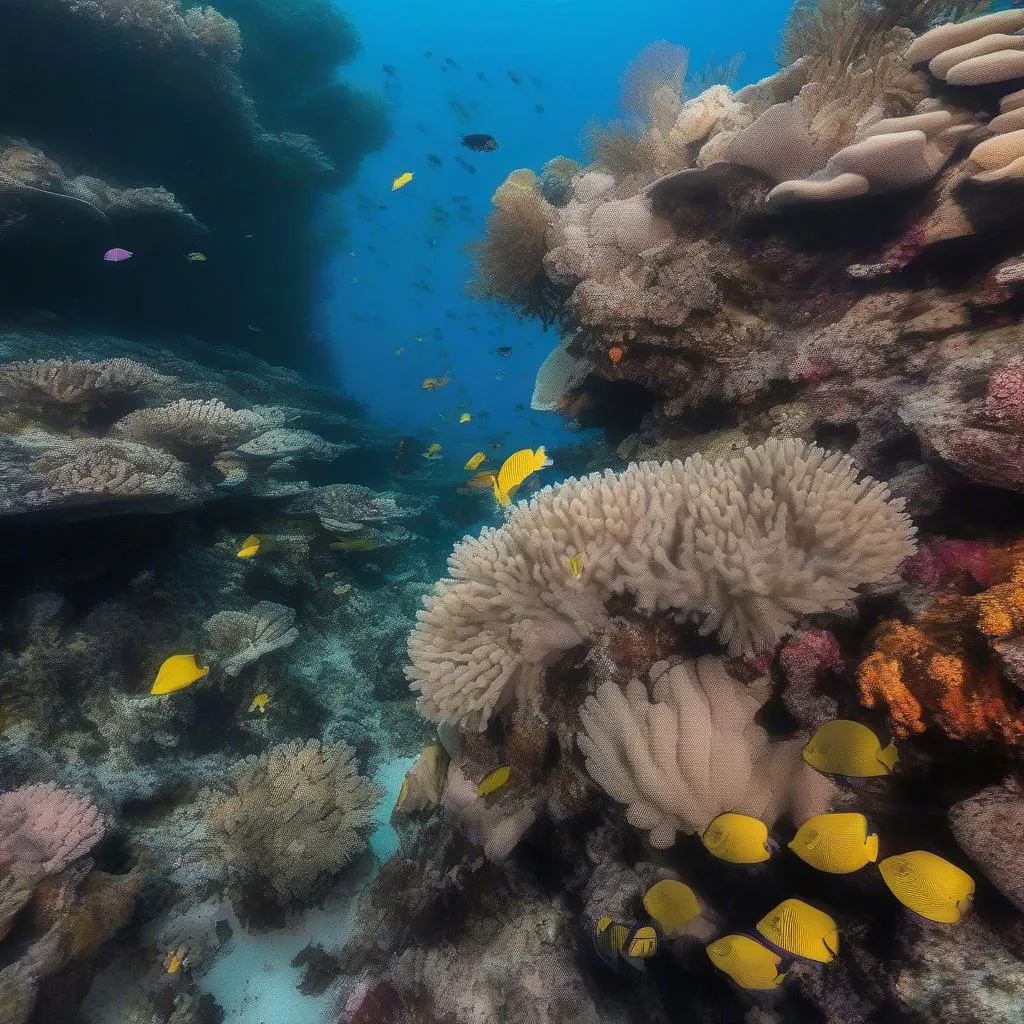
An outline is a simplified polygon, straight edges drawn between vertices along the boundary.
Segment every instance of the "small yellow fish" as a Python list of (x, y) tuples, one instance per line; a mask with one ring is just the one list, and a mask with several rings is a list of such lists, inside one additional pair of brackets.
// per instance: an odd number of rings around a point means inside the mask
[(960, 868), (939, 856), (923, 850), (919, 850), (889, 857), (879, 862), (879, 869), (885, 883), (900, 902), (921, 917), (931, 921), (948, 924), (956, 924), (970, 906), (975, 889), (974, 879)]
[(891, 743), (884, 748), (872, 730), (856, 721), (839, 719), (826, 722), (820, 726), (803, 750), (803, 758), (806, 763), (820, 772), (858, 778), (883, 776), (891, 772), (898, 758), (895, 748)]
[(544, 446), (539, 446), (536, 450), (526, 449), (519, 450), (506, 458), (498, 472), (493, 485), (495, 498), (502, 507), (508, 507), (516, 490), (529, 476), (543, 468), (554, 464), (546, 455)]
[(425, 747), (415, 762), (405, 774), (398, 798), (392, 812), (393, 817), (435, 807), (440, 804), (446, 783), (450, 757), (441, 743), (433, 743)]
[(271, 699), (269, 694), (265, 692), (261, 692), (254, 697), (251, 702), (248, 709), (250, 713), (258, 711), (261, 714), (265, 714), (268, 705)]
[(706, 946), (706, 953), (714, 966), (725, 973), (738, 985), (748, 990), (769, 990), (779, 987), (785, 976), (779, 970), (782, 958), (749, 936), (740, 934), (730, 934), (718, 939)]
[(467, 412), (463, 412), (459, 418), (459, 423), (463, 424), (471, 422), (471, 414)]
[(204, 262), (208, 260), (204, 253), (198, 251), (194, 251), (187, 254), (187, 259), (192, 262)]
[(698, 899), (692, 888), (677, 880), (671, 879), (662, 879), (651, 886), (643, 896), (643, 905), (648, 914), (657, 924), (666, 938), (685, 934), (687, 926), (691, 921), (700, 916), (702, 909)]
[(437, 459), (442, 457), (441, 454), (443, 447), (440, 443), (435, 442), (430, 444), (427, 450), (423, 453), (422, 457), (429, 460)]
[(579, 554), (575, 554), (568, 559), (568, 565), (571, 575), (577, 580), (581, 578), (583, 570), (583, 557)]
[(469, 478), (466, 482), (467, 487), (473, 489), (492, 489), (496, 478), (494, 473), (490, 471), (482, 471)]
[(391, 186), (391, 190), (394, 191), (403, 187), (413, 180), (414, 176), (412, 172), (407, 171), (401, 174), (394, 179)]
[(448, 384), (450, 379), (447, 375), (440, 377), (425, 377), (421, 384), (421, 389), (431, 391), (436, 390)]
[(467, 461), (464, 466), (465, 471), (475, 471), (486, 459), (485, 453), (481, 451), (476, 451)]
[(600, 917), (596, 923), (595, 929), (597, 949), (610, 961), (617, 955), (633, 959), (645, 959), (655, 955), (658, 947), (657, 933), (652, 926), (641, 924), (632, 926), (613, 921), (610, 917)]
[(182, 958), (176, 950), (170, 956), (167, 962), (166, 973), (172, 975), (177, 973), (180, 971), (182, 964)]
[(710, 853), (722, 860), (736, 864), (748, 864), (759, 863), (769, 860), (771, 855), (768, 845), (769, 838), (767, 826), (761, 820), (747, 815), (728, 812), (720, 815), (709, 824), (701, 837), (701, 842)]
[(837, 924), (828, 914), (798, 899), (791, 898), (780, 903), (756, 924), (756, 931), (774, 947), (799, 958), (819, 963), (830, 963), (839, 952), (839, 936)]
[(260, 550), (261, 546), (261, 539), (256, 535), (248, 535), (242, 542), (236, 553), (236, 557), (242, 559), (246, 559), (254, 557)]
[(794, 853), (812, 867), (825, 872), (836, 874), (851, 873), (864, 867), (867, 863), (876, 861), (878, 854), (878, 835), (868, 833), (868, 823), (866, 817), (859, 813), (833, 813), (814, 816), (803, 823), (788, 846)]
[(343, 597), (347, 595), (351, 592), (352, 588), (351, 584), (340, 584), (332, 589), (332, 595), (339, 597)]
[(156, 679), (151, 690), (151, 694), (156, 695), (166, 694), (185, 688), (208, 674), (210, 670), (208, 666), (202, 666), (197, 656), (192, 654), (173, 655), (165, 660), (158, 671)]
[(328, 545), (331, 550), (337, 550), (353, 552), (368, 551), (376, 550), (378, 546), (375, 540), (371, 537), (356, 537), (350, 537), (340, 538), (336, 541)]
[(508, 765), (503, 765), (486, 776), (479, 784), (476, 789), (477, 795), (483, 797), (495, 792), (500, 789), (508, 783), (512, 768)]

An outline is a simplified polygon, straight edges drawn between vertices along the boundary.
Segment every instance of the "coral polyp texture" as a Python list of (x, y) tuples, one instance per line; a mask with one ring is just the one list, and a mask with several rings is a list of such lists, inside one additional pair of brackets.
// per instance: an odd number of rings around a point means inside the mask
[(834, 793), (832, 782), (803, 763), (801, 752), (808, 737), (772, 741), (753, 719), (771, 693), (771, 681), (764, 677), (751, 686), (732, 677), (720, 660), (708, 657), (671, 666), (660, 662), (651, 668), (650, 697), (647, 684), (632, 678), (623, 689), (611, 682), (602, 683), (580, 708), (583, 730), (577, 739), (589, 773), (608, 795), (627, 807), (626, 818), (632, 825), (648, 832), (653, 847), (672, 846), (678, 832), (702, 834), (715, 818), (728, 811), (761, 819), (770, 828), (784, 811), (798, 824), (827, 810)]
[(955, 740), (995, 740), (1015, 747), (1024, 737), (1024, 710), (1015, 655), (1024, 632), (1024, 549), (1019, 541), (989, 555), (986, 576), (993, 584), (974, 594), (959, 593), (952, 584), (939, 591), (932, 605), (909, 621), (885, 620), (872, 632), (868, 652), (856, 671), (862, 701), (869, 706), (880, 705), (888, 709), (896, 734), (905, 737), (934, 726)]
[[(610, 621), (605, 605), (614, 596), (627, 594), (638, 612), (696, 621), (702, 634), (714, 634), (734, 654), (771, 647), (804, 615), (842, 608), (862, 586), (890, 579), (913, 548), (914, 530), (900, 500), (892, 499), (885, 485), (859, 476), (850, 459), (798, 441), (771, 441), (716, 463), (695, 455), (683, 463), (638, 463), (619, 474), (605, 472), (550, 487), (514, 509), (505, 524), (463, 541), (449, 558), (449, 573), (427, 597), (410, 640), (408, 676), (428, 717), (482, 730), (496, 707), (537, 687), (537, 669), (599, 632)], [(577, 579), (567, 564), (576, 555), (583, 569)]]
[(209, 829), (219, 860), (240, 903), (265, 904), (275, 911), (308, 904), (324, 894), (332, 879), (366, 850), (366, 839), (373, 826), (372, 810), (383, 793), (378, 785), (357, 773), (354, 750), (344, 742), (330, 744), (312, 740), (283, 744), (233, 765), (229, 781), (231, 795), (212, 804), (209, 813)]
[(12, 865), (46, 874), (57, 873), (88, 852), (102, 837), (104, 830), (103, 819), (96, 807), (87, 799), (48, 783), (31, 785), (0, 795), (0, 865)]

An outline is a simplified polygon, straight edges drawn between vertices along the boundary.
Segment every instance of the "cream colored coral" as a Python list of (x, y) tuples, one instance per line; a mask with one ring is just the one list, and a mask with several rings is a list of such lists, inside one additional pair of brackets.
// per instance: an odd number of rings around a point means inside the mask
[[(501, 703), (535, 687), (538, 669), (564, 651), (588, 639), (606, 623), (605, 601), (617, 594), (632, 594), (639, 612), (697, 620), (703, 633), (715, 633), (733, 653), (772, 646), (802, 615), (837, 609), (851, 599), (859, 586), (889, 578), (912, 548), (914, 531), (900, 501), (891, 501), (886, 486), (869, 479), (857, 480), (857, 470), (849, 459), (797, 440), (774, 440), (717, 463), (696, 456), (681, 462), (632, 464), (619, 475), (608, 471), (543, 489), (530, 502), (515, 506), (504, 525), (463, 540), (449, 558), (449, 573), (427, 596), (410, 639), (407, 674), (427, 717), (481, 730)], [(579, 580), (568, 569), (568, 559), (578, 554), (584, 566)]]
[(214, 614), (205, 624), (211, 646), (220, 668), (229, 676), (236, 676), (247, 666), (270, 652), (289, 646), (299, 637), (299, 631), (293, 627), (295, 610), (269, 601), (259, 601), (248, 612), (224, 611)]
[(38, 408), (80, 407), (87, 409), (112, 396), (162, 392), (176, 379), (161, 374), (142, 364), (126, 358), (92, 361), (54, 358), (4, 364), (0, 365), (0, 396), (17, 405)]
[(1016, 32), (1024, 27), (1024, 11), (1018, 9), (998, 12), (986, 15), (964, 22), (939, 25), (915, 39), (906, 51), (905, 58), (908, 63), (917, 64), (930, 61), (944, 51), (973, 42), (991, 34)]
[(349, 744), (299, 740), (275, 746), (258, 757), (250, 757), (234, 765), (229, 776), (230, 795), (212, 804), (209, 813), (210, 835), (231, 881), (239, 886), (258, 885), (263, 891), (260, 898), (286, 906), (308, 903), (322, 895), (334, 877), (366, 849), (366, 837), (374, 826), (372, 811), (383, 793), (378, 785), (357, 773), (354, 750)]
[(218, 399), (199, 400), (182, 399), (160, 408), (136, 410), (115, 424), (114, 432), (121, 436), (175, 452), (184, 456), (202, 457), (245, 442), (277, 424), (268, 420), (262, 411), (231, 409)]
[(668, 667), (664, 662), (652, 668), (653, 695), (639, 678), (631, 680), (624, 689), (605, 681), (579, 710), (583, 730), (577, 736), (589, 773), (609, 796), (627, 806), (626, 820), (648, 834), (653, 847), (671, 847), (678, 832), (701, 834), (718, 815), (727, 811), (759, 817), (770, 829), (782, 812), (790, 811), (797, 826), (812, 815), (826, 812), (835, 791), (830, 782), (804, 764), (801, 753), (806, 736), (774, 742), (753, 719), (772, 691), (767, 676), (748, 686), (732, 677), (719, 659), (706, 657)]

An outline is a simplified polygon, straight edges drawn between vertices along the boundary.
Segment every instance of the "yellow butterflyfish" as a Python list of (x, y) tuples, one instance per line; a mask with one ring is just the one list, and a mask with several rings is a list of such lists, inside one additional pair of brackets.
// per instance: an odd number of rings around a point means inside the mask
[(466, 482), (467, 487), (473, 489), (490, 489), (494, 486), (495, 474), (490, 471), (482, 471), (469, 478)]
[(628, 960), (644, 959), (654, 956), (658, 949), (657, 931), (651, 926), (646, 924), (628, 925), (613, 921), (610, 917), (600, 917), (595, 926), (595, 943), (598, 951), (609, 964), (614, 964), (619, 956)]
[(191, 262), (204, 262), (208, 260), (204, 253), (198, 251), (194, 251), (188, 253), (186, 258)]
[(471, 414), (467, 412), (463, 412), (459, 418), (459, 423), (463, 424), (471, 422)]
[(496, 499), (503, 508), (509, 506), (516, 490), (529, 476), (543, 468), (554, 464), (546, 455), (544, 446), (539, 446), (536, 450), (526, 449), (519, 450), (506, 458), (499, 470), (493, 484), (493, 488)]
[(166, 694), (185, 688), (208, 674), (210, 670), (208, 666), (202, 666), (197, 656), (193, 654), (182, 654), (169, 657), (161, 665), (150, 693), (156, 695)]
[(701, 842), (710, 853), (721, 859), (734, 864), (753, 864), (769, 860), (771, 855), (768, 846), (769, 837), (767, 826), (761, 820), (748, 815), (728, 812), (720, 815), (711, 822), (701, 836)]
[(956, 924), (970, 905), (975, 889), (975, 882), (966, 872), (938, 855), (921, 850), (888, 857), (879, 863), (879, 870), (886, 885), (903, 905), (927, 920), (948, 924)]
[(803, 758), (806, 763), (822, 773), (862, 778), (882, 776), (890, 773), (898, 758), (895, 748), (891, 743), (883, 748), (878, 738), (872, 730), (857, 721), (839, 719), (826, 722), (818, 728), (803, 750)]
[(583, 571), (583, 559), (582, 555), (577, 553), (571, 556), (568, 560), (568, 564), (571, 575), (576, 579), (580, 579)]
[(441, 743), (431, 743), (424, 748), (415, 762), (405, 774), (398, 798), (392, 812), (393, 817), (435, 807), (440, 804), (446, 784), (450, 757)]
[(443, 447), (440, 443), (434, 442), (428, 446), (422, 457), (426, 459), (431, 460), (442, 458), (441, 454)]
[(178, 952), (174, 950), (171, 954), (167, 962), (166, 973), (172, 975), (178, 973), (182, 965), (182, 959)]
[(779, 971), (782, 958), (749, 936), (740, 934), (730, 934), (716, 940), (705, 947), (707, 955), (715, 967), (727, 974), (737, 985), (750, 990), (769, 990), (778, 987), (784, 979), (784, 974)]
[(672, 879), (662, 879), (651, 886), (643, 896), (643, 907), (656, 923), (667, 938), (685, 934), (687, 925), (701, 914), (701, 906), (692, 888), (678, 880)]
[(467, 461), (464, 466), (465, 471), (475, 471), (486, 459), (485, 453), (481, 451), (476, 451)]
[(509, 780), (512, 768), (508, 765), (503, 765), (486, 776), (478, 785), (476, 791), (478, 796), (486, 796), (496, 791), (506, 785)]
[(407, 171), (401, 174), (394, 179), (391, 186), (391, 190), (394, 191), (403, 187), (413, 180), (414, 176), (412, 172)]
[(332, 589), (332, 594), (337, 597), (342, 597), (346, 596), (352, 591), (352, 584), (340, 584)]
[(242, 542), (236, 553), (236, 557), (242, 559), (246, 559), (254, 557), (260, 550), (261, 546), (261, 539), (256, 535), (248, 535)]
[(876, 861), (878, 854), (878, 836), (868, 832), (867, 818), (861, 813), (832, 813), (814, 816), (803, 823), (788, 846), (797, 856), (816, 869), (833, 874), (847, 874), (863, 868), (867, 863)]
[(253, 698), (249, 706), (249, 712), (258, 712), (265, 715), (266, 709), (271, 699), (269, 694), (265, 692), (261, 692)]
[(830, 963), (839, 951), (839, 936), (837, 924), (828, 914), (798, 899), (792, 898), (780, 903), (756, 924), (756, 931), (774, 947), (798, 958), (819, 963)]

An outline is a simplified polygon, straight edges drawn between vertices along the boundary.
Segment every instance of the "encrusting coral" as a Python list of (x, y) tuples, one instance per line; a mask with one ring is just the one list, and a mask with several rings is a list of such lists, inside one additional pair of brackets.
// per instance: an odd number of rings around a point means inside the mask
[(322, 896), (331, 881), (366, 849), (366, 838), (374, 826), (372, 811), (382, 794), (381, 787), (357, 773), (354, 750), (345, 742), (324, 743), (314, 740), (285, 743), (233, 765), (229, 782), (232, 795), (211, 804), (208, 820), (211, 838), (237, 903), (274, 913), (310, 903)]
[[(703, 634), (715, 633), (733, 653), (770, 647), (803, 615), (841, 608), (861, 586), (890, 578), (912, 547), (914, 531), (901, 506), (880, 483), (858, 477), (852, 461), (797, 441), (771, 442), (714, 463), (695, 455), (684, 463), (636, 463), (620, 474), (597, 474), (544, 489), (528, 503), (516, 507), (502, 528), (490, 528), (458, 545), (449, 560), (449, 573), (427, 597), (409, 642), (409, 677), (427, 717), (481, 730), (495, 710), (515, 694), (526, 695), (537, 686), (537, 669), (597, 633), (608, 621), (607, 600), (627, 593), (642, 614), (664, 613), (697, 621)], [(580, 557), (583, 571), (577, 579), (567, 565), (572, 556)]]
[(1007, 546), (1001, 557), (990, 560), (996, 581), (978, 594), (963, 594), (947, 587), (928, 608), (908, 623), (892, 619), (883, 621), (871, 634), (869, 651), (856, 671), (861, 699), (868, 706), (882, 705), (888, 709), (896, 735), (906, 737), (932, 726), (958, 740), (995, 740), (1012, 746), (1024, 739), (1024, 711), (1019, 692), (1002, 676), (998, 644), (1024, 633), (1024, 553), (1019, 543)]
[(626, 806), (626, 820), (648, 833), (652, 847), (671, 847), (678, 832), (702, 834), (715, 818), (727, 811), (756, 817), (770, 827), (787, 810), (797, 826), (812, 815), (826, 813), (834, 793), (833, 783), (804, 764), (801, 755), (807, 736), (772, 741), (753, 719), (771, 693), (771, 681), (763, 677), (751, 686), (732, 677), (720, 660), (709, 657), (673, 665), (658, 662), (650, 670), (650, 687), (634, 677), (623, 688), (606, 681), (581, 705), (580, 714), (583, 729), (577, 738), (589, 773), (608, 795)]

